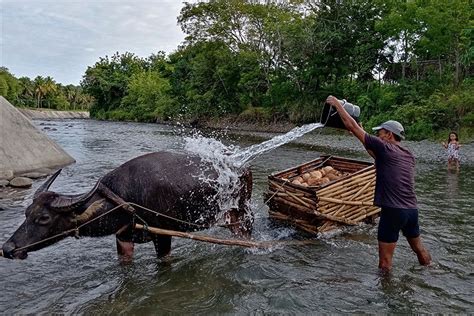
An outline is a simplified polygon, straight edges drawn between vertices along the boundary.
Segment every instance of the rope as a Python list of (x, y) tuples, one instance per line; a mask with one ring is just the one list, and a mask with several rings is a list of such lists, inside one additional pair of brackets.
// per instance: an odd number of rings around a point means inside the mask
[[(77, 236), (79, 236), (79, 229), (80, 229), (105, 216), (116, 210), (125, 206), (135, 206), (147, 211), (166, 218), (192, 226), (199, 228), (204, 229), (210, 228), (212, 226), (206, 225), (196, 224), (175, 218), (164, 214), (150, 209), (138, 204), (130, 202), (124, 202), (96, 217), (78, 226), (77, 227), (77, 222), (75, 228), (64, 231), (60, 233), (25, 246), (14, 249), (17, 250), (23, 250), (37, 245), (63, 236), (67, 236), (73, 233)], [(147, 222), (135, 212), (132, 216), (133, 218), (137, 218), (142, 222), (145, 229), (149, 226)], [(237, 224), (241, 223), (243, 222), (233, 222), (235, 223), (228, 224), (214, 225), (220, 227), (226, 227)], [(3, 256), (3, 251), (0, 255)], [(132, 222), (134, 221), (132, 218)]]
[(17, 248), (14, 250), (23, 250), (31, 247), (45, 242), (53, 239), (74, 233), (78, 234), (80, 228), (81, 228), (95, 221), (112, 212), (121, 207), (123, 205), (119, 205), (100, 215), (95, 218), (80, 225), (75, 227), (75, 228), (67, 230), (63, 232), (52, 236), (41, 240), (23, 247)]

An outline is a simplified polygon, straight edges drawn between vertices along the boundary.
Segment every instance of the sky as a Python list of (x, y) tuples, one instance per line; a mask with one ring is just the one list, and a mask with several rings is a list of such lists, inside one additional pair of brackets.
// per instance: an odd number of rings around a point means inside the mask
[(0, 56), (1, 66), (8, 68), (10, 72), (18, 78), (24, 76), (34, 78), (39, 75), (52, 77), (57, 83), (78, 85), (88, 66), (93, 66), (101, 57), (110, 56), (116, 52), (123, 53), (127, 51), (144, 58), (163, 50), (168, 54), (174, 51), (184, 41), (184, 35), (176, 21), (183, 4), (181, 0), (0, 0)]

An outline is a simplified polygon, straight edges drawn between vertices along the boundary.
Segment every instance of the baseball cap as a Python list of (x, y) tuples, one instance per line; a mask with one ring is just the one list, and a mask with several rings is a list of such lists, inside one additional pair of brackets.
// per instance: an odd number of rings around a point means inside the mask
[(393, 120), (390, 120), (383, 123), (379, 126), (373, 128), (374, 131), (377, 131), (381, 129), (384, 129), (393, 133), (398, 136), (402, 139), (405, 139), (405, 132), (403, 127), (402, 124), (397, 121)]

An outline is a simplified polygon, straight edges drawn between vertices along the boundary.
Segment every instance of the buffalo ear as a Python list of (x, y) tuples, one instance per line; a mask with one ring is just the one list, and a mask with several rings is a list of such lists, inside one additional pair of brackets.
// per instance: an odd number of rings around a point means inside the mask
[(35, 199), (42, 193), (48, 191), (49, 188), (54, 181), (59, 175), (61, 173), (62, 169), (60, 169), (57, 171), (40, 186), (35, 193), (33, 199)]

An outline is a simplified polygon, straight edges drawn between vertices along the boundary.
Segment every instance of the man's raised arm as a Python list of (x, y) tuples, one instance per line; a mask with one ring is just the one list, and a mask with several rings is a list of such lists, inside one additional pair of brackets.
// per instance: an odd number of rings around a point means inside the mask
[(330, 95), (326, 100), (326, 102), (335, 108), (339, 114), (343, 123), (344, 123), (345, 127), (365, 145), (365, 136), (366, 132), (364, 130), (348, 113), (343, 106), (336, 97)]

